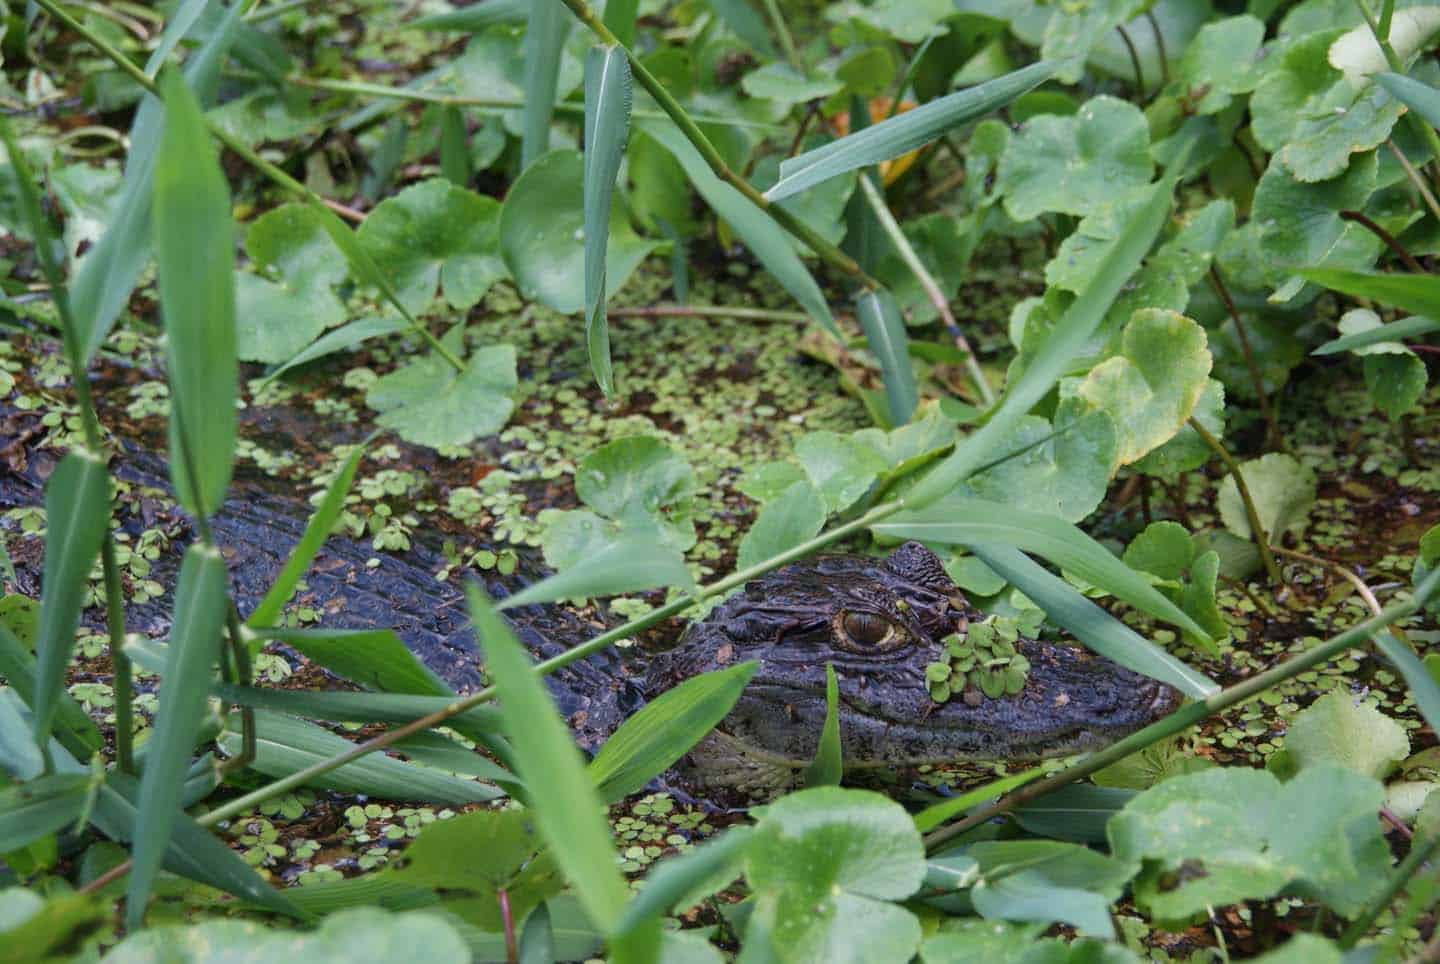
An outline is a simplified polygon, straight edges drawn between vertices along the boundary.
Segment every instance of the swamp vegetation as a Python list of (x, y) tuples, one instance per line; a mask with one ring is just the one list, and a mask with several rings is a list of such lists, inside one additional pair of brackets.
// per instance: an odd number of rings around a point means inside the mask
[[(1440, 7), (1397, 0), (607, 0), (377, 1), (373, 0), (0, 1), (0, 961), (1017, 961), (1440, 961), (1440, 388), (1431, 377), (1440, 344)], [(1007, 719), (1053, 721), (1095, 693), (1038, 693), (1059, 657), (1139, 672), (1158, 712), (1092, 740), (883, 767), (857, 727), (871, 675), (846, 647), (893, 656), (921, 709), (884, 716), (922, 733), (971, 708), (1017, 707)], [(684, 773), (774, 681), (764, 647), (802, 630), (841, 642), (803, 662), (804, 699), (777, 702), (803, 749), (780, 785), (697, 787)], [(740, 625), (747, 586), (782, 610), (797, 580), (846, 568), (875, 603)], [(645, 675), (683, 639), (717, 638), (704, 666), (657, 690)], [(915, 629), (931, 604), (953, 623)]]

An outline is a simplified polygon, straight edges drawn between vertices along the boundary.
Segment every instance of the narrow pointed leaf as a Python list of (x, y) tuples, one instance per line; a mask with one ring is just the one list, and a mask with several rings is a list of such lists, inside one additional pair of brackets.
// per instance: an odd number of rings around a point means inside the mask
[(974, 545), (971, 550), (992, 569), (1041, 607), (1050, 619), (1070, 632), (1091, 650), (1139, 673), (1169, 684), (1192, 698), (1203, 699), (1219, 689), (1218, 684), (1169, 654), (1088, 600), (1072, 586), (1043, 568), (1012, 546)]
[(688, 909), (677, 905), (683, 900), (727, 874), (727, 868), (734, 868), (730, 879), (716, 884), (717, 891), (742, 873), (744, 853), (753, 836), (754, 828), (746, 825), (736, 825), (689, 850), (668, 858), (657, 864), (647, 873), (645, 887), (631, 899), (617, 928), (620, 933), (629, 932), (649, 920)]
[(483, 0), (485, 1), (446, 13), (419, 18), (409, 25), (415, 28), (424, 30), (475, 33), (495, 24), (522, 23), (527, 19), (528, 11), (536, 0)]
[(614, 393), (607, 318), (605, 311), (606, 283), (606, 258), (613, 191), (628, 136), (632, 98), (630, 70), (626, 55), (619, 46), (595, 46), (588, 53), (585, 67), (584, 208), (584, 235), (586, 340), (592, 369), (600, 389), (607, 397)]
[(463, 111), (457, 106), (448, 105), (442, 110), (441, 119), (440, 164), (443, 177), (462, 188), (468, 184), (471, 176), (471, 165), (470, 150)]
[(234, 233), (228, 188), (200, 107), (178, 72), (171, 72), (165, 83), (165, 125), (155, 165), (154, 223), (160, 297), (167, 336), (167, 363), (172, 401), (170, 428), (171, 477), (181, 504), (194, 516), (209, 516), (222, 505), (231, 476), (236, 434), (237, 363), (235, 342)]
[(780, 166), (781, 179), (766, 192), (767, 200), (778, 201), (838, 175), (900, 156), (929, 143), (956, 126), (1000, 108), (1050, 78), (1059, 65), (1042, 61), (987, 82), (937, 99), (803, 154), (783, 161)]
[(1059, 518), (981, 499), (951, 497), (921, 510), (904, 511), (872, 527), (877, 532), (892, 537), (950, 544), (1010, 546), (1038, 554), (1139, 609), (1182, 628), (1207, 641), (1209, 636), (1193, 619), (1151, 585), (1147, 579), (1130, 568), (1082, 530)]
[(1035, 767), (1022, 772), (1005, 777), (933, 805), (915, 815), (914, 819), (917, 830), (926, 833), (954, 817), (981, 804), (1011, 791), (1046, 774), (1046, 767)]
[[(292, 690), (216, 683), (210, 688), (213, 694), (234, 704), (273, 710), (293, 716), (335, 722), (384, 723), (404, 724), (444, 709), (454, 704), (456, 698), (395, 693)], [(500, 730), (498, 710), (482, 705), (451, 719), (445, 725), (457, 728)]]
[(529, 6), (524, 41), (524, 67), (523, 88), (525, 104), (522, 121), (522, 168), (549, 150), (550, 126), (554, 114), (561, 54), (572, 20), (563, 4), (557, 0), (535, 0)]
[(47, 525), (42, 601), (37, 631), (37, 673), (32, 701), (36, 743), (45, 747), (55, 724), (91, 570), (97, 558), (109, 518), (109, 481), (105, 462), (98, 456), (80, 448), (65, 456), (46, 484), (46, 511)]
[(807, 787), (839, 786), (843, 772), (843, 751), (838, 714), (838, 683), (833, 664), (826, 663), (826, 714), (814, 759), (807, 769), (805, 777)]
[(1168, 178), (1153, 187), (1148, 198), (1102, 258), (1089, 285), (1070, 306), (1018, 379), (1009, 386), (988, 421), (978, 430), (959, 442), (949, 457), (915, 486), (904, 498), (908, 508), (921, 508), (949, 494), (959, 483), (979, 469), (1020, 420), (1053, 388), (1091, 337), (1154, 242), (1169, 213), (1174, 181)]
[(90, 779), (86, 775), (56, 773), (0, 791), (0, 854), (17, 850), (46, 835), (63, 829), (77, 820), (85, 809)]
[(1413, 700), (1432, 730), (1440, 726), (1440, 684), (1413, 650), (1388, 630), (1374, 636), (1375, 645), (1401, 675), (1409, 687)]
[(196, 543), (188, 549), (183, 560), (175, 594), (175, 607), (165, 673), (154, 731), (148, 745), (144, 777), (140, 789), (132, 870), (127, 891), (127, 919), (132, 930), (140, 925), (152, 884), (158, 872), (180, 809), (179, 800), (197, 734), (206, 709), (211, 675), (219, 653), (225, 609), (228, 605), (224, 561), (217, 549)]
[(604, 23), (624, 46), (629, 47), (634, 45), (639, 0), (607, 0), (604, 11)]
[(1307, 268), (1296, 271), (1305, 279), (1332, 290), (1369, 299), (1419, 315), (1440, 318), (1440, 277), (1429, 275), (1372, 272), (1337, 268)]
[(918, 404), (918, 390), (908, 351), (904, 324), (893, 296), (886, 289), (863, 291), (856, 301), (857, 314), (869, 348), (880, 364), (892, 427), (900, 427), (908, 422)]
[(621, 535), (617, 540), (575, 565), (532, 585), (502, 601), (498, 608), (509, 609), (530, 604), (567, 599), (594, 598), (641, 591), (659, 587), (679, 586), (694, 592), (694, 580), (679, 551), (657, 543), (654, 537)]
[(366, 447), (368, 440), (355, 448), (327, 489), (321, 502), (312, 515), (301, 538), (294, 548), (277, 578), (260, 602), (250, 614), (246, 623), (251, 626), (270, 626), (278, 620), (285, 605), (293, 595), (298, 584), (336, 523)]
[[(58, 697), (53, 729), (56, 738), (67, 751), (80, 759), (88, 759), (103, 743), (98, 729), (77, 701), (62, 687)], [(0, 675), (20, 699), (33, 709), (34, 705), (37, 669), (35, 659), (21, 642), (4, 626), (0, 624)], [(17, 738), (29, 739), (28, 735), (11, 734)]]
[(1440, 322), (1418, 315), (1383, 324), (1375, 328), (1334, 339), (1313, 350), (1311, 354), (1319, 356), (1341, 353), (1385, 342), (1401, 341), (1440, 330)]
[(1393, 96), (1412, 110), (1432, 126), (1440, 127), (1440, 90), (1422, 82), (1405, 76), (1389, 72), (1382, 72), (1375, 76), (1378, 82)]
[(257, 630), (265, 637), (281, 641), (330, 671), (366, 688), (383, 692), (446, 697), (453, 695), (453, 691), (409, 649), (392, 630), (300, 630), (273, 628)]
[(758, 667), (758, 662), (748, 661), (733, 667), (692, 677), (649, 703), (625, 721), (597, 752), (588, 769), (602, 797), (608, 801), (616, 801), (643, 788), (650, 780), (662, 773), (693, 747), (728, 714)]

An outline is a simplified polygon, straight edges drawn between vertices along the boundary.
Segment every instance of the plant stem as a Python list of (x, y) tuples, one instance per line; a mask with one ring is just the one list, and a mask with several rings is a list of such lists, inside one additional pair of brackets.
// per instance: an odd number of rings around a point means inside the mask
[(1085, 777), (1142, 749), (1179, 733), (1204, 719), (1254, 698), (1269, 688), (1334, 658), (1349, 648), (1361, 644), (1379, 631), (1419, 610), (1440, 588), (1440, 570), (1435, 570), (1419, 585), (1411, 599), (1393, 604), (1378, 615), (1359, 623), (1305, 652), (1199, 701), (1186, 704), (1170, 715), (1054, 774), (1032, 783), (968, 815), (956, 823), (933, 832), (925, 838), (926, 850), (931, 850), (976, 826), (1063, 786)]
[[(827, 264), (840, 271), (862, 288), (873, 290), (881, 287), (859, 264), (822, 236), (796, 215), (769, 200), (756, 188), (730, 168), (713, 144), (674, 97), (648, 69), (635, 53), (619, 41), (584, 0), (561, 0), (573, 14), (605, 44), (619, 46), (626, 54), (635, 78), (656, 101), (696, 149), (716, 176), (733, 187), (808, 247)], [(54, 0), (36, 0), (47, 4)]]
[(1187, 422), (1226, 465), (1235, 481), (1264, 566), (1273, 587), (1281, 584), (1281, 576), (1270, 547), (1267, 534), (1261, 525), (1256, 507), (1246, 482), (1238, 464), (1222, 443), (1192, 416)]
[(1138, 53), (1129, 34), (1123, 24), (1117, 24), (1115, 29), (1120, 35), (1129, 55), (1135, 76), (1135, 84), (1138, 98), (1143, 100), (1145, 92), (1144, 81), (1141, 63)]
[(1262, 415), (1267, 424), (1269, 446), (1288, 449), (1270, 405), (1261, 374), (1252, 349), (1246, 326), (1216, 266), (1212, 264), (1209, 274), (1212, 285), (1220, 296), (1235, 327), (1236, 332)]
[(1414, 845), (1386, 882), (1384, 887), (1372, 902), (1351, 923), (1339, 940), (1340, 948), (1347, 950), (1353, 948), (1370, 929), (1381, 914), (1404, 888), (1411, 878), (1440, 848), (1440, 833)]
[[(1390, 42), (1388, 23), (1382, 31), (1382, 25), (1378, 23), (1365, 0), (1355, 0), (1355, 4), (1361, 13), (1386, 59), (1391, 71), (1398, 74), (1405, 74), (1405, 67)], [(1440, 159), (1440, 136), (1433, 127), (1413, 111), (1408, 111), (1405, 117), (1412, 131), (1416, 133), (1426, 142), (1432, 158)]]
[(652, 306), (608, 309), (608, 314), (612, 317), (660, 318), (667, 317), (713, 317), (765, 322), (792, 322), (807, 323), (811, 320), (809, 315), (803, 312), (716, 305), (660, 305)]
[(1170, 78), (1166, 45), (1161, 27), (1153, 11), (1153, 7), (1147, 7), (1144, 14), (1148, 21), (1156, 42), (1161, 74), (1162, 85), (1168, 85)]
[(1405, 265), (1408, 270), (1417, 274), (1425, 274), (1424, 269), (1406, 249), (1399, 243), (1395, 237), (1362, 212), (1351, 210), (1341, 210), (1339, 214), (1340, 219), (1360, 224), (1382, 241)]
[[(226, 620), (228, 641), (235, 667), (235, 674), (240, 686), (249, 686), (253, 684), (253, 673), (250, 650), (234, 602), (230, 601), (227, 607)], [(242, 706), (240, 710), (241, 720), (241, 752), (232, 760), (226, 761), (228, 769), (246, 766), (256, 758), (257, 732), (254, 707)]]
[(994, 404), (995, 396), (968, 341), (958, 325), (945, 295), (916, 252), (888, 207), (882, 194), (872, 181), (868, 173), (862, 172), (858, 181), (869, 205), (883, 229), (941, 317), (957, 348), (964, 354), (966, 368), (983, 404), (987, 408)]
[(1407, 177), (1420, 194), (1423, 200), (1435, 218), (1440, 222), (1440, 203), (1430, 189), (1424, 179), (1405, 156), (1392, 139), (1387, 139), (1386, 145), (1403, 169)]
[(776, 0), (764, 0), (765, 9), (773, 27), (779, 38), (782, 49), (790, 65), (797, 74), (804, 75), (804, 68), (790, 32)]
[(107, 530), (100, 546), (105, 589), (107, 629), (113, 673), (112, 685), (115, 715), (116, 762), (122, 772), (133, 775), (135, 771), (133, 751), (134, 723), (133, 701), (134, 697), (132, 662), (124, 650), (125, 634), (124, 599), (113, 539), (109, 531), (107, 519)]

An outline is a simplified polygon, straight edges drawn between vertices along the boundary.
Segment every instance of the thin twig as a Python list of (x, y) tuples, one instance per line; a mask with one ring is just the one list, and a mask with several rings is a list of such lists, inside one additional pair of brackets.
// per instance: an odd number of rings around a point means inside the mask
[(1209, 274), (1210, 282), (1221, 298), (1234, 325), (1243, 356), (1269, 434), (1268, 447), (1286, 448), (1285, 442), (1265, 391), (1263, 379), (1250, 342), (1246, 326), (1216, 265), (1212, 264)]
[(1426, 205), (1436, 219), (1440, 221), (1440, 203), (1424, 179), (1405, 156), (1392, 139), (1387, 139), (1386, 145), (1401, 166), (1407, 178), (1420, 194)]
[(1268, 536), (1260, 522), (1258, 511), (1239, 465), (1222, 443), (1195, 418), (1191, 417), (1187, 421), (1190, 426), (1221, 459), (1226, 465), (1235, 482), (1246, 512), (1247, 518), (1272, 586), (1279, 586), (1282, 582), (1281, 575), (1271, 550)]
[(1408, 270), (1417, 274), (1425, 274), (1424, 269), (1408, 251), (1400, 244), (1396, 238), (1361, 211), (1351, 210), (1341, 210), (1339, 214), (1340, 219), (1360, 224), (1382, 241), (1405, 265)]

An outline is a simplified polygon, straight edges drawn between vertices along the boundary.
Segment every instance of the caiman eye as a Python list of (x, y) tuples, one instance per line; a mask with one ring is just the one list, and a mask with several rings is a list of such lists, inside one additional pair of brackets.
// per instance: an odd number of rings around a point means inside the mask
[(871, 613), (859, 612), (844, 612), (839, 621), (839, 636), (842, 647), (851, 648), (860, 653), (891, 650), (904, 641), (903, 633), (886, 618)]

